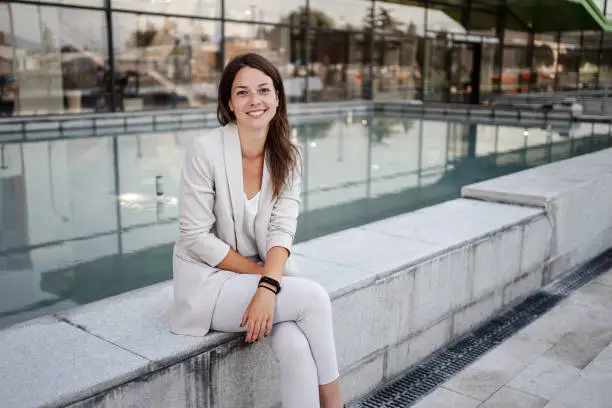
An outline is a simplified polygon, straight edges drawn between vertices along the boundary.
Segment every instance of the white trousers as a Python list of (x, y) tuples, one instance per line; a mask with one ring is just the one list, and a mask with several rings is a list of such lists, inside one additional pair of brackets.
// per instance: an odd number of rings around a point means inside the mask
[[(272, 333), (264, 340), (271, 347), (280, 367), (281, 399), (283, 408), (319, 408), (318, 386), (328, 384), (339, 377), (334, 339), (330, 297), (325, 289), (316, 282), (301, 277), (283, 277), (281, 283), (281, 291), (276, 298)], [(243, 315), (257, 288), (260, 275), (236, 274), (222, 285), (214, 310), (211, 328), (216, 331), (231, 332), (244, 332), (246, 328), (240, 326)]]

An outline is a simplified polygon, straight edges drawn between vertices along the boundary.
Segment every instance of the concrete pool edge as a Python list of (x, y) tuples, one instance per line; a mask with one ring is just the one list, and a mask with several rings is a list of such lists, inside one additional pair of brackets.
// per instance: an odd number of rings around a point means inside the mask
[[(70, 139), (82, 137), (109, 136), (121, 134), (191, 130), (218, 126), (215, 106), (205, 108), (150, 111), (131, 111), (125, 112), (22, 117), (5, 118), (0, 124), (0, 143), (10, 143), (41, 140)], [(588, 115), (573, 115), (566, 111), (550, 111), (527, 109), (520, 109), (510, 106), (467, 105), (413, 101), (407, 100), (375, 101), (355, 100), (353, 101), (294, 103), (288, 104), (288, 111), (292, 125), (306, 124), (348, 114), (349, 110), (352, 115), (375, 113), (379, 115), (417, 115), (427, 119), (484, 121), (488, 123), (493, 121), (502, 125), (525, 127), (549, 124), (568, 126), (575, 122), (590, 123), (612, 123), (612, 117), (607, 117)]]
[[(612, 201), (612, 148), (465, 187), (462, 198), (299, 244), (294, 248), (303, 275), (321, 282), (332, 295), (338, 352), (344, 393), (349, 400), (359, 397), (498, 312), (534, 292), (573, 265), (577, 265), (612, 247), (612, 209), (604, 203)], [(278, 378), (270, 351), (261, 344), (244, 347), (239, 336), (216, 333), (201, 339), (170, 335), (167, 329), (166, 314), (171, 295), (171, 284), (166, 282), (25, 323), (0, 331), (0, 355), (7, 364), (0, 371), (7, 380), (0, 387), (0, 397), (19, 406), (190, 406), (267, 407), (277, 405)], [(527, 193), (540, 197), (538, 201), (523, 201)], [(502, 190), (503, 196), (491, 195)]]

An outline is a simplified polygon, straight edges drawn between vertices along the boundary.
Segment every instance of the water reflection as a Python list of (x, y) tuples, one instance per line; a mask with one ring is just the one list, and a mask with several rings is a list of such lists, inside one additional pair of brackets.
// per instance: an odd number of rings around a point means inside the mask
[[(0, 327), (42, 314), (89, 302), (171, 278), (171, 249), (178, 232), (176, 223), (178, 184), (184, 151), (198, 132), (187, 131), (4, 144), (0, 148)], [(402, 118), (378, 117), (350, 114), (334, 120), (313, 118), (292, 128), (291, 137), (302, 149), (305, 165), (300, 221), (296, 241), (301, 241), (409, 211), (457, 197), (462, 185), (612, 146), (609, 125), (582, 124), (572, 128), (523, 128)]]

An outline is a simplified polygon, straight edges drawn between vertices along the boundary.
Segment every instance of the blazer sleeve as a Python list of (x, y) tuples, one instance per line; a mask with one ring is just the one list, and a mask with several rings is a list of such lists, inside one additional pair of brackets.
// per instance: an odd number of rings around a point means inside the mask
[(223, 260), (229, 251), (230, 246), (215, 235), (213, 231), (216, 220), (213, 210), (215, 199), (215, 186), (211, 160), (208, 156), (201, 137), (197, 137), (193, 146), (186, 154), (181, 174), (179, 189), (179, 214), (180, 240), (191, 255), (211, 266), (215, 267)]
[(266, 253), (274, 246), (285, 247), (290, 253), (295, 235), (300, 206), (301, 182), (301, 176), (302, 170), (301, 161), (298, 154), (297, 164), (289, 179), (281, 191), (273, 206), (268, 229), (267, 247)]

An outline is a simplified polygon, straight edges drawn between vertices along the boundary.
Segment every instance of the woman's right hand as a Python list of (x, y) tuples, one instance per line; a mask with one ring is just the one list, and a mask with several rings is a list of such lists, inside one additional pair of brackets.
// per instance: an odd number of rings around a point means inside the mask
[(258, 287), (256, 292), (248, 306), (242, 318), (241, 327), (247, 324), (247, 332), (245, 342), (256, 342), (262, 335), (267, 336), (271, 333), (274, 317), (275, 293), (265, 288)]

